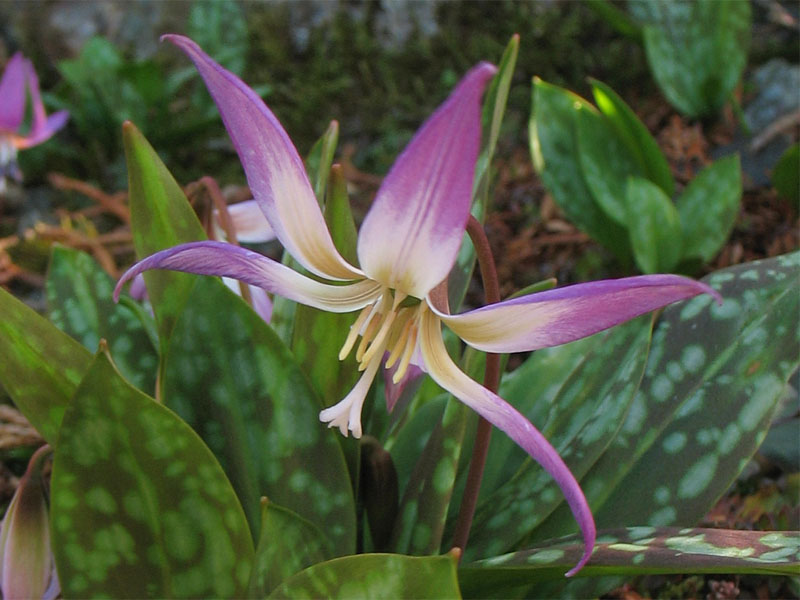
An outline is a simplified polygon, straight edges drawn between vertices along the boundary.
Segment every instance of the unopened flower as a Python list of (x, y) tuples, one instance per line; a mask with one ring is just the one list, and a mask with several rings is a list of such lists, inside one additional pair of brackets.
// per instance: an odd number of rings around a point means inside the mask
[(557, 481), (582, 530), (586, 550), (572, 575), (589, 559), (595, 540), (594, 520), (578, 483), (554, 448), (531, 423), (510, 404), (463, 373), (448, 355), (440, 330), (443, 323), (466, 342), (479, 350), (498, 353), (528, 351), (577, 340), (675, 301), (714, 291), (703, 284), (675, 275), (655, 275), (586, 283), (524, 296), (452, 316), (434, 292), (452, 269), (465, 232), (480, 138), (480, 106), (484, 88), (497, 71), (493, 64), (481, 63), (468, 72), (449, 97), (425, 123), (398, 158), (384, 180), (361, 227), (357, 246), (360, 268), (350, 265), (336, 250), (300, 158), (284, 129), (258, 96), (238, 78), (211, 60), (192, 40), (176, 35), (165, 35), (194, 61), (217, 105), (245, 169), (250, 188), (280, 242), (305, 269), (335, 285), (311, 279), (275, 261), (241, 247), (212, 241), (190, 243), (161, 251), (139, 262), (121, 277), (117, 287), (147, 269), (165, 269), (236, 278), (303, 304), (338, 313), (360, 311), (338, 356), (343, 360), (353, 351), (363, 375), (344, 400), (322, 411), (319, 418), (345, 434), (362, 435), (361, 408), (387, 351), (386, 368), (397, 366), (393, 379), (402, 380), (415, 354), (419, 353), (425, 370), (436, 382), (512, 438)]
[(42, 476), (42, 467), (51, 450), (49, 446), (44, 446), (34, 453), (14, 495), (8, 507), (0, 529), (0, 590), (5, 600), (41, 598), (49, 600), (58, 596), (60, 589), (50, 544), (48, 511), (44, 480)]
[[(42, 102), (37, 75), (30, 60), (26, 59), (21, 53), (17, 52), (9, 61), (0, 80), (0, 193), (5, 188), (5, 177), (12, 177), (20, 181), (21, 175), (16, 160), (18, 150), (26, 149), (44, 142), (65, 124), (68, 118), (68, 111), (59, 111), (48, 117)], [(26, 100), (29, 93), (32, 106), (32, 121), (27, 132), (23, 133), (23, 123), (25, 115)]]

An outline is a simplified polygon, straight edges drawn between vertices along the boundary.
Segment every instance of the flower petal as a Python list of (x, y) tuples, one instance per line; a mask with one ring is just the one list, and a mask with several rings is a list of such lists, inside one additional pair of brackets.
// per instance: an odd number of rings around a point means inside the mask
[[(275, 239), (276, 235), (261, 209), (259, 203), (253, 199), (226, 206), (232, 221), (237, 240), (244, 243), (263, 243)], [(219, 216), (215, 209), (214, 214), (219, 226)]]
[(447, 276), (456, 258), (463, 237), (470, 208), (475, 167), (480, 144), (481, 96), (486, 85), (497, 69), (489, 63), (480, 63), (466, 75), (450, 96), (422, 126), (394, 164), (382, 184), (360, 230), (358, 242), (358, 257), (363, 270), (370, 277), (390, 287), (420, 298)]
[(22, 123), (24, 118), (26, 93), (25, 88), (26, 73), (25, 60), (21, 52), (16, 52), (8, 62), (0, 82), (0, 126), (0, 130), (10, 132), (16, 131)]
[(114, 290), (114, 298), (118, 298), (121, 288), (125, 282), (136, 277), (140, 273), (150, 269), (162, 269), (233, 278), (259, 287), (297, 302), (323, 310), (340, 313), (353, 311), (362, 308), (375, 300), (380, 294), (380, 285), (369, 280), (363, 280), (347, 285), (336, 286), (318, 282), (304, 276), (281, 264), (253, 251), (222, 242), (204, 241), (184, 244), (158, 252), (139, 262), (123, 274)]
[(449, 356), (442, 340), (439, 318), (433, 313), (426, 310), (421, 317), (419, 342), (428, 373), (437, 383), (506, 434), (544, 468), (558, 484), (580, 527), (584, 541), (585, 551), (579, 563), (568, 572), (568, 576), (575, 574), (590, 558), (594, 545), (596, 533), (593, 517), (580, 486), (557, 452), (538, 430), (520, 413), (503, 399), (471, 379), (459, 369)]
[(182, 49), (195, 64), (219, 110), (226, 128), (242, 162), (249, 185), (278, 238), (293, 257), (311, 272), (329, 279), (345, 280), (361, 278), (362, 273), (347, 263), (336, 250), (297, 151), (280, 123), (257, 95), (237, 77), (220, 66), (204, 53), (196, 43), (185, 37), (171, 34), (161, 37), (172, 42)]
[(445, 315), (431, 308), (465, 342), (482, 351), (498, 353), (528, 351), (557, 345), (583, 338), (674, 302), (707, 292), (719, 301), (719, 294), (705, 284), (678, 275), (647, 275), (613, 280), (605, 280), (573, 285), (528, 295), (487, 306), (459, 315)]

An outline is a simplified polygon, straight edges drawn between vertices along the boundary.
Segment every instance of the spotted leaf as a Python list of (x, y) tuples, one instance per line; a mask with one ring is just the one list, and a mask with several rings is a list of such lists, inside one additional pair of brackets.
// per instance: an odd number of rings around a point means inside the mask
[(55, 452), (51, 486), (51, 511), (53, 550), (64, 596), (68, 598), (130, 597), (147, 598), (180, 597), (243, 597), (253, 562), (253, 544), (244, 514), (235, 494), (218, 463), (196, 434), (171, 411), (122, 380), (104, 352), (100, 351), (82, 381), (64, 418)]
[(426, 599), (461, 598), (456, 573), (457, 558), (452, 554), (443, 556), (415, 557), (392, 554), (363, 554), (336, 559), (315, 565), (293, 576), (271, 594), (269, 598), (332, 598), (336, 599), (363, 598), (379, 599), (412, 598)]
[(338, 554), (352, 553), (355, 548), (355, 510), (350, 481), (336, 432), (325, 427), (318, 419), (322, 403), (293, 357), (271, 328), (240, 298), (227, 289), (221, 281), (208, 277), (196, 277), (191, 300), (176, 322), (164, 360), (163, 401), (195, 429), (214, 452), (231, 480), (244, 506), (253, 531), (258, 531), (260, 523), (259, 497), (266, 496), (310, 521), (328, 533)]
[[(596, 546), (590, 561), (576, 576), (581, 577), (595, 577), (620, 574), (628, 576), (640, 574), (707, 574), (714, 573), (735, 574), (794, 575), (800, 567), (800, 538), (796, 532), (779, 532), (641, 527), (599, 531)], [(580, 558), (583, 548), (579, 535), (546, 542), (533, 548), (464, 565), (458, 574), (464, 597), (509, 596), (513, 590), (550, 580), (561, 581), (564, 573)]]
[[(656, 328), (644, 378), (623, 425), (604, 454), (580, 481), (601, 528), (637, 524), (664, 525), (695, 523), (728, 487), (761, 442), (789, 374), (798, 367), (796, 318), (799, 252), (786, 256), (749, 263), (719, 271), (706, 278), (706, 282), (718, 289), (725, 301), (720, 307), (702, 296), (666, 309)], [(534, 532), (536, 540), (567, 534), (572, 526), (569, 510), (563, 505)]]
[(51, 444), (55, 443), (62, 417), (74, 392), (92, 361), (92, 354), (85, 348), (5, 290), (0, 289), (0, 361), (0, 383), (19, 409), (42, 436)]
[(289, 577), (313, 564), (320, 563), (333, 557), (332, 545), (326, 534), (313, 524), (291, 511), (262, 498), (261, 505), (261, 529), (255, 556), (255, 564), (251, 576), (249, 590), (249, 598), (265, 598), (272, 590)]
[(131, 302), (113, 303), (112, 296), (114, 282), (87, 253), (56, 245), (52, 251), (46, 284), (49, 318), (54, 324), (80, 342), (91, 351), (97, 350), (101, 338), (108, 340), (110, 352), (121, 373), (134, 385), (147, 393), (154, 393), (158, 361), (155, 349), (141, 320), (150, 317), (135, 311)]
[[(603, 453), (620, 427), (629, 408), (644, 371), (650, 337), (652, 316), (646, 315), (625, 324), (580, 343), (585, 348), (593, 346), (576, 368), (570, 372), (553, 397), (546, 394), (532, 401), (530, 388), (518, 387), (511, 390), (520, 393), (520, 398), (506, 396), (512, 404), (528, 408), (528, 415), (559, 452), (575, 476), (580, 479)], [(465, 558), (473, 559), (509, 550), (527, 534), (535, 529), (563, 500), (559, 488), (537, 463), (526, 457), (521, 463), (513, 478), (482, 500), (478, 508)], [(541, 369), (537, 376), (548, 381), (547, 367), (550, 361), (536, 359)], [(609, 365), (621, 365), (616, 372), (609, 373)], [(569, 527), (575, 528), (574, 520)]]

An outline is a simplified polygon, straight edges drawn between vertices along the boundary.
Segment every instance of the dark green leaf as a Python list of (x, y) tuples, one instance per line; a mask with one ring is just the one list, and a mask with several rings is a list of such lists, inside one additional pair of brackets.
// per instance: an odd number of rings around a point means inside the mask
[(91, 363), (92, 354), (81, 345), (6, 291), (0, 289), (0, 362), (0, 382), (16, 405), (42, 437), (50, 443), (55, 443), (62, 417), (79, 383)]
[(609, 218), (595, 201), (585, 182), (578, 160), (579, 148), (576, 130), (576, 119), (579, 111), (585, 111), (599, 119), (603, 118), (588, 102), (568, 91), (534, 77), (533, 110), (529, 125), (529, 135), (534, 166), (555, 201), (573, 223), (616, 254), (620, 260), (627, 261), (630, 255), (630, 249), (624, 229)]
[(738, 156), (734, 155), (719, 160), (702, 170), (689, 184), (678, 199), (677, 204), (683, 236), (683, 259), (698, 258), (705, 262), (711, 260), (717, 253), (728, 238), (738, 214), (742, 192), (742, 177)]
[(350, 482), (335, 430), (329, 430), (319, 420), (320, 400), (289, 351), (272, 330), (247, 304), (216, 279), (198, 277), (189, 302), (175, 325), (165, 358), (164, 402), (184, 418), (203, 438), (219, 459), (239, 495), (253, 530), (257, 532), (260, 522), (259, 497), (266, 496), (304, 517), (329, 534), (337, 554), (353, 553), (355, 546), (355, 512)]
[(669, 102), (679, 110), (692, 117), (712, 114), (721, 108), (738, 82), (745, 66), (750, 37), (750, 2), (720, 2), (716, 0), (698, 0), (694, 2), (675, 2), (666, 0), (636, 2), (645, 18), (644, 35), (645, 49), (653, 76)]
[(777, 191), (784, 197), (796, 203), (800, 202), (800, 143), (796, 143), (785, 151), (774, 168), (772, 174), (772, 182)]
[(139, 318), (126, 304), (115, 304), (112, 298), (114, 282), (88, 254), (70, 248), (55, 246), (52, 251), (46, 285), (49, 318), (54, 324), (80, 342), (89, 350), (96, 350), (102, 338), (108, 340), (110, 352), (122, 374), (137, 387), (148, 393), (154, 393), (158, 361), (157, 355), (148, 335)]
[(595, 100), (599, 109), (607, 118), (637, 161), (639, 167), (646, 177), (661, 187), (668, 196), (673, 197), (675, 185), (669, 165), (655, 140), (633, 111), (612, 88), (596, 79), (590, 79)]
[(83, 598), (243, 597), (253, 562), (253, 544), (242, 509), (216, 460), (196, 434), (171, 411), (126, 383), (102, 351), (95, 359), (76, 392), (63, 421), (55, 453), (51, 487), (53, 549), (64, 597)]
[(294, 513), (263, 498), (261, 502), (261, 530), (255, 556), (255, 564), (250, 578), (249, 597), (256, 598), (266, 597), (271, 591), (289, 577), (310, 566), (330, 559), (334, 556), (331, 543), (323, 531), (313, 524)]
[(450, 397), (441, 419), (432, 432), (415, 466), (403, 495), (392, 539), (392, 547), (396, 552), (419, 554), (434, 554), (439, 551), (456, 478), (459, 460), (468, 421), (472, 411), (459, 400)]
[[(597, 544), (589, 564), (578, 573), (578, 578), (622, 574), (628, 575), (653, 574), (735, 574), (794, 575), (800, 567), (800, 538), (796, 532), (777, 532), (643, 527), (598, 531)], [(577, 535), (544, 543), (534, 548), (467, 564), (459, 569), (458, 576), (465, 597), (508, 596), (512, 589), (548, 580), (563, 580), (564, 573), (578, 562), (584, 549), (582, 539)]]
[[(613, 527), (638, 523), (654, 525), (695, 524), (736, 477), (763, 438), (788, 374), (798, 367), (796, 327), (799, 252), (794, 254), (737, 266), (711, 274), (706, 280), (719, 290), (726, 302), (718, 307), (707, 294), (667, 308), (656, 329), (645, 375), (623, 426), (605, 453), (580, 481), (600, 527)], [(536, 533), (536, 540), (567, 534), (574, 525), (568, 509), (563, 504)]]
[(627, 206), (628, 232), (637, 266), (645, 273), (669, 272), (675, 268), (681, 256), (682, 246), (681, 220), (673, 203), (660, 187), (648, 180), (640, 177), (630, 177), (625, 188), (625, 199)]
[(594, 113), (587, 110), (578, 110), (576, 117), (576, 135), (578, 143), (578, 161), (586, 183), (594, 199), (607, 216), (623, 227), (628, 227), (627, 207), (625, 199), (626, 183), (629, 176), (642, 174), (636, 159), (608, 119), (600, 118)]
[(328, 128), (322, 136), (314, 145), (310, 151), (306, 159), (306, 166), (309, 178), (312, 182), (314, 191), (320, 205), (323, 206), (326, 196), (326, 188), (333, 159), (337, 146), (339, 129), (338, 122), (334, 120), (330, 123)]
[[(579, 480), (603, 453), (614, 438), (630, 406), (644, 371), (651, 332), (651, 315), (645, 315), (610, 331), (597, 334), (595, 344), (590, 340), (582, 341), (579, 347), (590, 348), (578, 367), (571, 371), (564, 381), (559, 376), (553, 384), (558, 391), (553, 395), (546, 387), (542, 396), (532, 401), (530, 395), (540, 389), (540, 385), (527, 390), (518, 388), (522, 398), (505, 396), (516, 407), (529, 406), (527, 415), (559, 452), (572, 472)], [(546, 472), (530, 458), (526, 457), (512, 479), (481, 501), (476, 513), (469, 544), (464, 552), (467, 559), (491, 556), (510, 549), (537, 526), (564, 501), (561, 491)], [(543, 383), (548, 381), (547, 360), (538, 363)], [(609, 370), (609, 365), (621, 365), (616, 371)], [(575, 359), (567, 355), (567, 366)], [(569, 530), (577, 527), (572, 519)]]
[(415, 557), (392, 554), (363, 554), (341, 558), (315, 565), (289, 579), (271, 594), (269, 598), (290, 598), (294, 599), (315, 598), (339, 598), (344, 599), (359, 598), (382, 599), (410, 598), (429, 599), (460, 598), (456, 569), (457, 561), (454, 555), (423, 557)]

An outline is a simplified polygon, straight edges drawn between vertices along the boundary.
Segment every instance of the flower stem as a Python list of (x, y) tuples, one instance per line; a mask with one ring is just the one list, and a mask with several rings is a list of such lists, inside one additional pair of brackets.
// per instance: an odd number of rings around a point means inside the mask
[[(482, 417), (479, 417), (473, 451), (453, 539), (453, 546), (459, 548), (462, 556), (467, 543), (476, 507), (491, 436), (491, 424)], [(475, 247), (483, 284), (486, 304), (492, 304), (500, 301), (498, 279), (495, 264), (489, 243), (482, 226), (471, 214), (467, 226), (467, 231)], [(500, 354), (487, 353), (484, 377), (484, 386), (492, 392), (497, 392), (500, 378)]]

